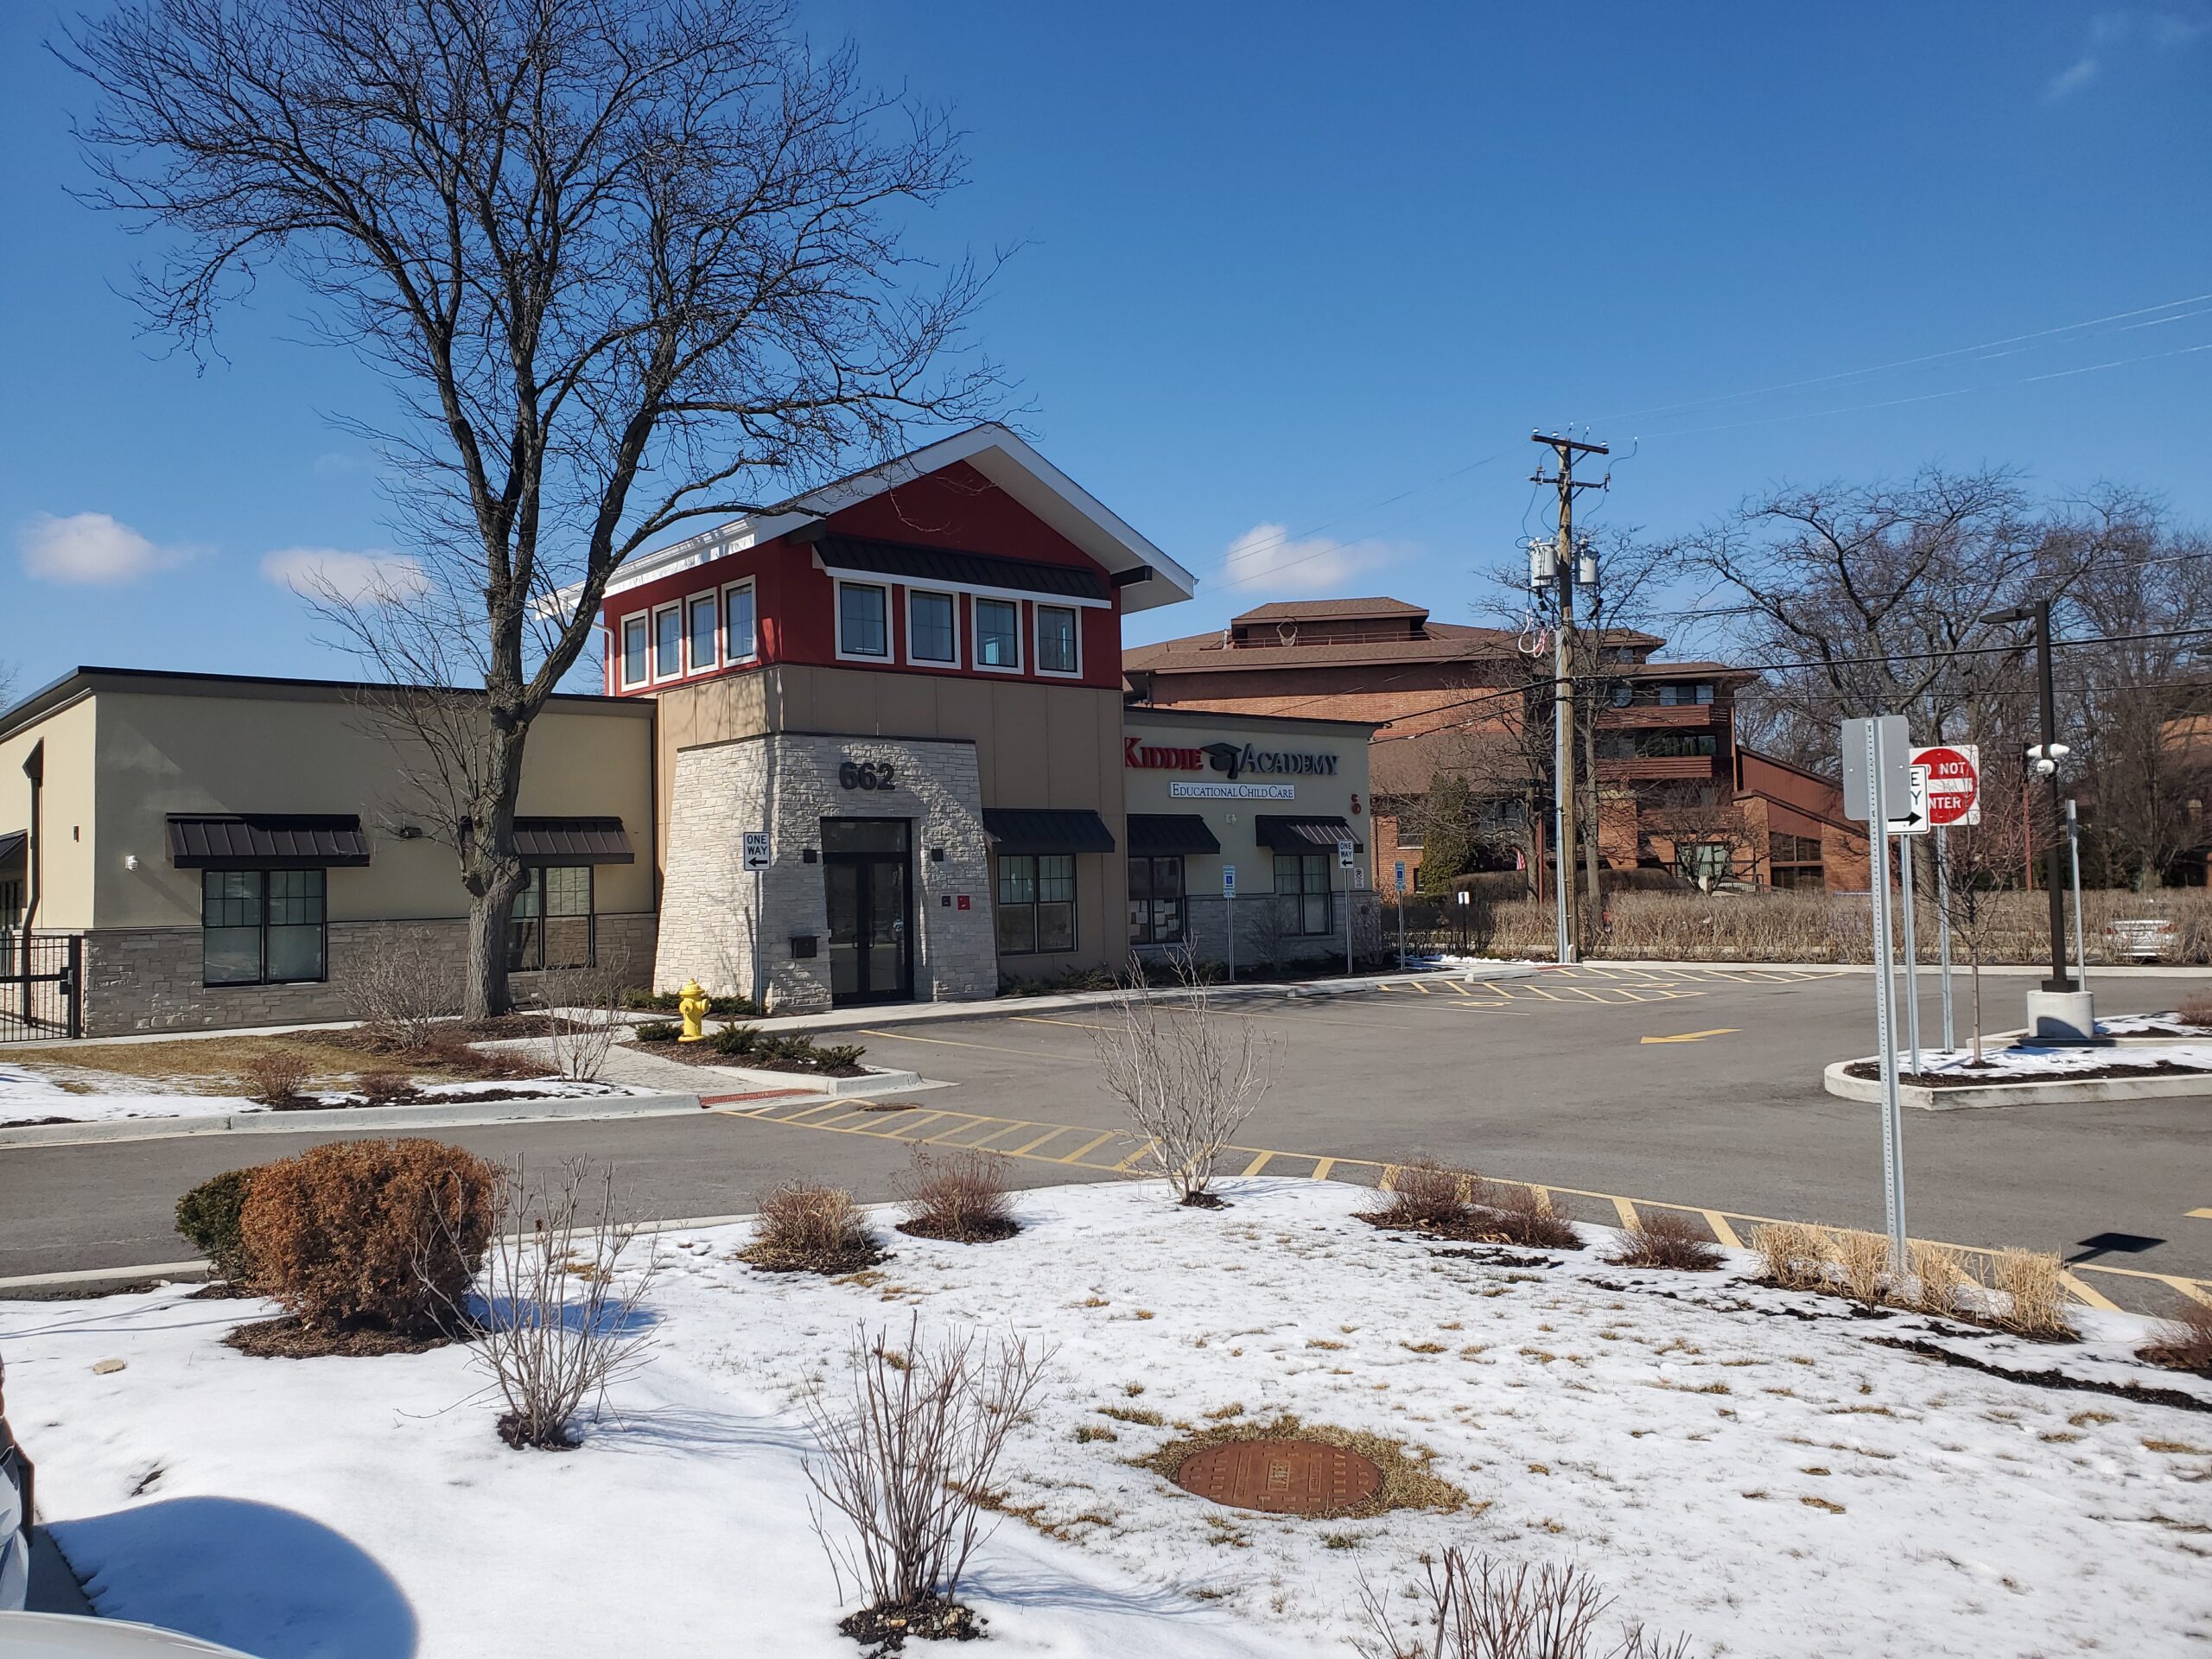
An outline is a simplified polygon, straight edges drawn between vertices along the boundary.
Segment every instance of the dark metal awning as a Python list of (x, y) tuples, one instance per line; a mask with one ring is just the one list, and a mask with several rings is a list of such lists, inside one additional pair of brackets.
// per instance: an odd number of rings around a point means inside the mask
[(358, 816), (331, 814), (246, 814), (194, 816), (170, 815), (166, 821), (171, 863), (176, 868), (209, 869), (342, 868), (366, 866), (370, 861), (370, 843)]
[(28, 831), (0, 832), (0, 865), (7, 864), (24, 854), (28, 838)]
[(635, 861), (633, 852), (620, 817), (517, 817), (514, 834), (516, 849), (524, 865), (630, 864)]
[(1343, 817), (1307, 817), (1255, 814), (1254, 823), (1256, 843), (1274, 851), (1287, 853), (1308, 853), (1323, 849), (1333, 850), (1339, 842), (1350, 840), (1359, 845), (1350, 825)]
[(1098, 814), (1090, 809), (983, 809), (982, 816), (987, 834), (997, 849), (1003, 853), (1055, 855), (1113, 852), (1116, 846), (1113, 836)]
[(1093, 567), (1055, 564), (945, 549), (832, 536), (823, 538), (816, 546), (826, 569), (891, 577), (914, 584), (1018, 591), (1104, 603), (1110, 596), (1104, 575)]
[(1159, 855), (1217, 854), (1221, 850), (1218, 841), (1202, 817), (1196, 815), (1130, 815), (1128, 819), (1128, 849), (1132, 855)]

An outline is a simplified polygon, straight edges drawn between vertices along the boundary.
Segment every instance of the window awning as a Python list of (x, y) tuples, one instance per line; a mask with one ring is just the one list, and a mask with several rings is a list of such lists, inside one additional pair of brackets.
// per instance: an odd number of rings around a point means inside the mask
[(0, 865), (4, 865), (23, 855), (28, 840), (28, 831), (0, 832)]
[(1217, 838), (1199, 815), (1130, 815), (1128, 819), (1128, 849), (1132, 855), (1162, 855), (1217, 854), (1221, 849)]
[(166, 819), (170, 860), (175, 868), (210, 869), (346, 868), (369, 865), (370, 842), (358, 816), (330, 814), (247, 814), (195, 816), (171, 815)]
[(824, 567), (834, 573), (887, 576), (916, 585), (1005, 591), (1053, 596), (1096, 604), (1110, 603), (1109, 584), (1101, 572), (1091, 567), (1049, 563), (945, 549), (831, 536), (816, 544)]
[(524, 865), (630, 864), (635, 856), (620, 817), (517, 817), (514, 836), (517, 850)]
[(1333, 850), (1340, 841), (1351, 840), (1360, 845), (1350, 825), (1343, 817), (1300, 817), (1275, 815), (1255, 814), (1254, 822), (1255, 840), (1259, 845), (1281, 853), (1309, 853), (1320, 849)]
[(1053, 855), (1113, 852), (1116, 847), (1115, 838), (1094, 810), (1013, 809), (984, 809), (982, 814), (986, 832), (999, 852)]

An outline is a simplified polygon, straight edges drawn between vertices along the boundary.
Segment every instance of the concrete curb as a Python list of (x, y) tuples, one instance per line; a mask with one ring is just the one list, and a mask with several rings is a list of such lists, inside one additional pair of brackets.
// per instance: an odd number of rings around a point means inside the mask
[[(1938, 1089), (1900, 1083), (1900, 1103), (1907, 1108), (1935, 1111), (2027, 1105), (2113, 1103), (2143, 1099), (2212, 1095), (2212, 1071), (2190, 1076), (2162, 1075), (2140, 1077), (1996, 1084)], [(1858, 1060), (1833, 1062), (1822, 1073), (1825, 1090), (1844, 1099), (1878, 1104), (1883, 1097), (1880, 1080), (1850, 1077), (1844, 1069)]]
[[(868, 1066), (867, 1076), (857, 1077), (830, 1077), (766, 1069), (728, 1066), (716, 1068), (741, 1084), (753, 1086), (744, 1092), (747, 1096), (778, 1089), (793, 1094), (818, 1095), (827, 1099), (862, 1098), (882, 1093), (906, 1092), (950, 1087), (950, 1084), (926, 1079), (912, 1071)], [(711, 1106), (724, 1096), (702, 1090), (702, 1103)]]
[[(337, 1129), (457, 1128), (563, 1119), (587, 1120), (684, 1114), (699, 1110), (697, 1093), (545, 1098), (532, 1100), (208, 1115), (186, 1117), (147, 1117), (0, 1128), (0, 1148), (162, 1139), (220, 1134), (292, 1134)], [(779, 1085), (786, 1083), (791, 1074), (754, 1074), (776, 1076)], [(793, 1084), (791, 1093), (815, 1092)]]

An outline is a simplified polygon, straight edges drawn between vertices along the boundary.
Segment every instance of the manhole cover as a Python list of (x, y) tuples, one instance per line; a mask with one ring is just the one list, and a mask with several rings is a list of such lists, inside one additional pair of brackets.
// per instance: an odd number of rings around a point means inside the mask
[(1356, 1506), (1375, 1495), (1382, 1483), (1382, 1471), (1370, 1459), (1338, 1446), (1306, 1440), (1262, 1440), (1226, 1442), (1193, 1453), (1178, 1466), (1174, 1478), (1185, 1490), (1220, 1504), (1272, 1513), (1321, 1516)]

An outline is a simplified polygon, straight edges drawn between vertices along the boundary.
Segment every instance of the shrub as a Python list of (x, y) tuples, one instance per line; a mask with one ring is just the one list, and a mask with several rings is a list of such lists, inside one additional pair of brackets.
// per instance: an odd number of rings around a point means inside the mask
[(730, 1025), (714, 1033), (708, 1040), (716, 1053), (760, 1065), (821, 1072), (833, 1072), (857, 1065), (866, 1049), (859, 1045), (818, 1045), (803, 1033), (764, 1033), (753, 1026)]
[(634, 1028), (633, 1036), (636, 1042), (646, 1044), (672, 1043), (677, 1040), (683, 1032), (680, 1024), (668, 1021), (652, 1020), (640, 1022)]
[(243, 1079), (249, 1097), (272, 1109), (283, 1109), (302, 1104), (301, 1088), (312, 1073), (309, 1065), (296, 1053), (284, 1048), (272, 1048), (255, 1053), (243, 1065)]
[(970, 1243), (995, 1241), (1011, 1236), (1019, 1230), (1007, 1181), (1005, 1160), (989, 1153), (967, 1148), (936, 1155), (918, 1146), (912, 1154), (911, 1167), (899, 1185), (906, 1216), (899, 1230), (918, 1236)]
[(442, 1313), (459, 1306), (482, 1259), (491, 1225), (498, 1172), (493, 1166), (462, 1149), (422, 1139), (331, 1143), (256, 1170), (240, 1212), (241, 1235), (257, 1285), (309, 1327), (326, 1331), (361, 1323), (416, 1338), (436, 1333)]
[(224, 1172), (193, 1187), (177, 1201), (175, 1214), (176, 1230), (203, 1254), (220, 1281), (234, 1287), (245, 1287), (252, 1276), (241, 1230), (241, 1211), (256, 1172), (250, 1167)]
[(2177, 1318), (2163, 1322), (2152, 1332), (2152, 1340), (2137, 1351), (2139, 1359), (2164, 1368), (2212, 1376), (2212, 1306), (2192, 1302), (2185, 1304)]
[[(641, 988), (628, 988), (620, 992), (620, 1007), (632, 1011), (677, 1012), (680, 997), (677, 992), (655, 992)], [(709, 995), (708, 1011), (710, 1015), (735, 1019), (760, 1018), (765, 1011), (747, 995)]]
[(1415, 1230), (1458, 1226), (1471, 1215), (1471, 1196), (1480, 1179), (1472, 1172), (1459, 1169), (1425, 1157), (1395, 1166), (1389, 1173), (1382, 1206), (1358, 1217), (1379, 1227)]
[(398, 1052), (419, 1052), (431, 1044), (439, 1018), (456, 1012), (461, 1003), (460, 986), (449, 959), (431, 949), (427, 939), (417, 932), (379, 930), (353, 966), (347, 999), (353, 1014), (380, 1046)]
[(855, 1271), (882, 1259), (882, 1253), (850, 1193), (842, 1189), (791, 1181), (773, 1187), (761, 1200), (753, 1243), (740, 1253), (743, 1259), (771, 1271), (810, 1271), (833, 1274)]
[(2212, 995), (2200, 991), (2192, 993), (2182, 1001), (2176, 1014), (2179, 1022), (2185, 1025), (2202, 1027), (2212, 1027)]
[(1696, 1224), (1681, 1213), (1665, 1211), (1638, 1214), (1636, 1223), (1624, 1230), (1620, 1245), (1610, 1260), (1618, 1266), (1705, 1272), (1718, 1268), (1725, 1260), (1720, 1247), (1700, 1232)]
[(384, 1105), (411, 1096), (415, 1090), (412, 1080), (407, 1073), (395, 1069), (381, 1068), (361, 1073), (356, 1079), (356, 1087), (368, 1105)]
[(2046, 1340), (2071, 1340), (2077, 1335), (2068, 1311), (2068, 1298), (2063, 1283), (2061, 1262), (2056, 1255), (2006, 1249), (1997, 1253), (1992, 1265), (1992, 1286), (1999, 1298), (1993, 1311), (1996, 1322), (2015, 1334)]
[(1573, 1224), (1553, 1210), (1548, 1197), (1533, 1188), (1509, 1183), (1482, 1182), (1472, 1195), (1478, 1211), (1465, 1224), (1471, 1236), (1486, 1242), (1506, 1243), (1528, 1248), (1573, 1250), (1582, 1249), (1582, 1242)]
[[(868, 1602), (840, 1628), (865, 1640), (888, 1634), (893, 1649), (905, 1633), (946, 1636), (976, 1633), (956, 1599), (968, 1560), (993, 1529), (986, 1510), (1005, 1441), (1024, 1413), (1050, 1358), (1013, 1336), (986, 1342), (973, 1331), (952, 1327), (932, 1345), (923, 1342), (915, 1314), (901, 1350), (890, 1347), (887, 1331), (856, 1330), (850, 1348), (849, 1400), (836, 1406), (819, 1389), (807, 1397), (807, 1410), (823, 1451), (804, 1465), (814, 1494), (810, 1516), (842, 1592), (849, 1574)], [(841, 1517), (852, 1536), (833, 1535), (830, 1515)]]
[(1269, 1083), (1275, 1049), (1252, 1020), (1227, 1020), (1216, 1013), (1207, 985), (1186, 957), (1175, 960), (1179, 994), (1157, 1000), (1132, 986), (1124, 988), (1108, 1027), (1093, 1033), (1100, 1075), (1109, 1091), (1120, 1099), (1145, 1147), (1138, 1173), (1163, 1176), (1183, 1205), (1217, 1206), (1222, 1202), (1210, 1192), (1215, 1161), (1253, 1110)]
[[(1368, 1659), (1691, 1659), (1687, 1637), (1669, 1641), (1633, 1623), (1623, 1626), (1618, 1640), (1605, 1645), (1598, 1624), (1614, 1600), (1580, 1564), (1512, 1565), (1453, 1546), (1418, 1557), (1424, 1574), (1395, 1595), (1362, 1575), (1360, 1600), (1369, 1635), (1354, 1642), (1355, 1649)], [(1415, 1617), (1402, 1625), (1396, 1603), (1409, 1603)]]

